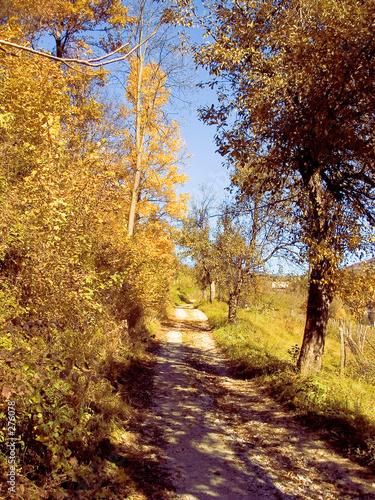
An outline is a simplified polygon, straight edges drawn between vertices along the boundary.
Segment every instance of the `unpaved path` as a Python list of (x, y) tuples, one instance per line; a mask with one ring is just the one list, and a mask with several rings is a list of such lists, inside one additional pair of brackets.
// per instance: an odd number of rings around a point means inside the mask
[(317, 434), (305, 428), (277, 403), (263, 395), (255, 381), (234, 379), (229, 373), (225, 358), (217, 347), (208, 328), (207, 318), (201, 311), (177, 308), (170, 323), (160, 331), (160, 342), (155, 369), (153, 402), (148, 421), (153, 420), (160, 432), (158, 466), (170, 477), (175, 492), (164, 490), (163, 498), (191, 500), (298, 499), (375, 499), (375, 480), (367, 470), (335, 453)]

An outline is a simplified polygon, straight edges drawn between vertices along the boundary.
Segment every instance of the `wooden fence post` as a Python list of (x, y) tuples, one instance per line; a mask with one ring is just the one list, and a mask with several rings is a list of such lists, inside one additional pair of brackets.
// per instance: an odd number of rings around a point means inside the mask
[(340, 336), (341, 344), (340, 368), (340, 376), (342, 377), (345, 375), (346, 357), (345, 332), (346, 322), (340, 320), (339, 327)]

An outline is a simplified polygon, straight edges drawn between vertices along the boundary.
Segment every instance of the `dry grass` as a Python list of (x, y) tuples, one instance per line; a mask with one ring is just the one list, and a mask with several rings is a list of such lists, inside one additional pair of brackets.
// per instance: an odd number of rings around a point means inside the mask
[(331, 429), (331, 437), (350, 454), (354, 454), (368, 464), (375, 464), (375, 389), (372, 371), (364, 369), (372, 360), (369, 348), (365, 352), (368, 356), (368, 364), (360, 366), (349, 352), (346, 375), (340, 378), (340, 341), (337, 322), (330, 321), (327, 336), (322, 372), (316, 377), (302, 377), (295, 371), (295, 364), (303, 336), (304, 320), (303, 309), (304, 297), (296, 298), (285, 292), (268, 294), (263, 301), (263, 306), (239, 311), (237, 325), (229, 326), (226, 321), (227, 307), (224, 303), (204, 303), (199, 306), (207, 315), (211, 325), (215, 326), (214, 335), (219, 344), (224, 350), (242, 377), (261, 377), (262, 382), (270, 394), (284, 404), (298, 410), (303, 415), (308, 416), (315, 424)]

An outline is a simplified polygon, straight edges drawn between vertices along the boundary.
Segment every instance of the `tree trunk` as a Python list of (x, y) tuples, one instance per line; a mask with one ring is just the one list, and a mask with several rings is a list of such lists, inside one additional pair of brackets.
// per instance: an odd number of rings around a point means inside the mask
[[(321, 368), (325, 344), (325, 338), (328, 319), (329, 306), (332, 299), (329, 273), (331, 268), (330, 256), (324, 255), (327, 249), (332, 249), (332, 243), (329, 239), (329, 234), (335, 221), (327, 215), (327, 199), (320, 175), (320, 170), (316, 164), (312, 175), (308, 170), (304, 172), (305, 176), (304, 181), (309, 200), (309, 211), (307, 215), (306, 235), (311, 241), (310, 245), (309, 278), (309, 288), (305, 328), (301, 350), (297, 365), (298, 370), (303, 374), (317, 374)], [(306, 162), (311, 166), (314, 162)], [(324, 254), (319, 258), (320, 253)]]
[(235, 324), (237, 320), (237, 307), (238, 299), (235, 292), (231, 292), (229, 296), (229, 300), (228, 303), (229, 307), (228, 312), (228, 323), (233, 324)]
[(56, 52), (56, 56), (59, 58), (63, 58), (64, 46), (65, 45), (62, 40), (62, 33), (60, 29), (58, 29), (55, 34)]
[(233, 324), (237, 323), (237, 312), (238, 304), (240, 296), (241, 288), (239, 285), (233, 292), (230, 292), (229, 297), (228, 306), (229, 304), (228, 315), (228, 323)]
[(215, 298), (216, 294), (216, 292), (215, 281), (214, 281), (210, 283), (210, 302), (212, 303)]
[(135, 127), (135, 151), (136, 155), (135, 162), (135, 174), (131, 197), (131, 201), (128, 220), (128, 236), (132, 236), (134, 232), (134, 225), (136, 213), (136, 207), (138, 199), (139, 187), (141, 178), (142, 158), (142, 151), (143, 141), (141, 129), (141, 110), (142, 88), (143, 67), (144, 63), (142, 55), (138, 55), (138, 75), (137, 85)]
[(229, 307), (228, 312), (228, 323), (233, 324), (237, 323), (237, 309), (240, 296), (244, 278), (242, 274), (240, 272), (234, 291), (229, 293), (229, 299), (228, 303)]
[(303, 374), (315, 374), (320, 371), (322, 363), (322, 358), (324, 351), (326, 330), (328, 319), (328, 313), (330, 301), (329, 286), (323, 279), (324, 273), (324, 269), (328, 263), (324, 260), (312, 267), (309, 290), (306, 317), (306, 321), (302, 346), (297, 365), (298, 370)]

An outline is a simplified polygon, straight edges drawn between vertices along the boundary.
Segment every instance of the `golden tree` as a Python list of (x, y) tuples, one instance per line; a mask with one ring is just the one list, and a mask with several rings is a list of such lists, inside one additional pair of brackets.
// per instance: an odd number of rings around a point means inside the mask
[(0, 9), (0, 15), (11, 27), (17, 31), (21, 39), (35, 40), (46, 34), (53, 37), (55, 45), (55, 53), (58, 58), (66, 57), (69, 50), (77, 54), (81, 49), (88, 48), (93, 39), (93, 33), (99, 29), (104, 35), (97, 42), (102, 48), (114, 50), (122, 43), (120, 31), (131, 21), (127, 15), (127, 10), (120, 0), (83, 0), (70, 2), (63, 0), (43, 0), (39, 2), (31, 2), (23, 0), (16, 0), (11, 2), (5, 1)]
[[(81, 476), (90, 482), (90, 497), (104, 494), (97, 473), (79, 458), (73, 468), (66, 459), (79, 451), (82, 457), (94, 456), (100, 440), (109, 433), (112, 420), (124, 415), (126, 408), (108, 381), (113, 375), (113, 359), (126, 366), (130, 348), (136, 351), (143, 344), (128, 336), (138, 307), (143, 315), (160, 312), (173, 274), (173, 244), (169, 230), (161, 219), (162, 205), (168, 202), (168, 214), (173, 217), (179, 209), (173, 195), (159, 194), (174, 184), (174, 166), (165, 159), (159, 159), (159, 167), (165, 174), (166, 188), (153, 179), (149, 192), (162, 197), (157, 210), (151, 200), (144, 200), (147, 222), (130, 242), (127, 233), (127, 220), (129, 201), (119, 183), (118, 167), (113, 157), (112, 144), (116, 139), (104, 141), (103, 107), (96, 98), (97, 85), (104, 82), (103, 72), (67, 70), (65, 66), (21, 52), (9, 53), (8, 49), (0, 51), (0, 218), (0, 337), (1, 357), (0, 372), (1, 378), (0, 397), (2, 404), (11, 396), (17, 406), (17, 427), (23, 438), (23, 468), (20, 474), (23, 498), (32, 498), (38, 489), (37, 496), (71, 497)], [(16, 23), (4, 16), (0, 28), (0, 36), (18, 42), (22, 37)], [(0, 462), (5, 463), (5, 442), (0, 444)], [(123, 170), (123, 181), (129, 187), (131, 173)], [(106, 487), (105, 498), (115, 498), (119, 495)], [(149, 152), (158, 155), (160, 149), (153, 145)], [(2, 422), (0, 432), (6, 432)], [(5, 478), (5, 466), (0, 473)]]
[(217, 142), (221, 153), (228, 158), (234, 184), (247, 194), (270, 193), (275, 201), (290, 201), (294, 206), (296, 229), (305, 245), (306, 257), (310, 264), (311, 274), (305, 331), (298, 367), (302, 373), (313, 373), (320, 370), (324, 347), (329, 304), (332, 297), (337, 266), (348, 253), (359, 249), (367, 241), (375, 216), (373, 208), (374, 193), (374, 133), (375, 104), (374, 95), (375, 41), (373, 35), (375, 6), (372, 2), (360, 3), (349, 0), (339, 1), (314, 0), (283, 2), (266, 1), (262, 2), (237, 0), (233, 2), (207, 2), (211, 13), (202, 22), (213, 41), (195, 49), (197, 61), (209, 69), (214, 83), (218, 85), (219, 104), (201, 111), (205, 122), (218, 125)]
[(128, 225), (129, 236), (133, 234), (135, 222), (143, 222), (147, 221), (162, 224), (163, 218), (180, 218), (186, 209), (187, 196), (182, 194), (177, 195), (176, 190), (179, 185), (183, 185), (188, 178), (182, 173), (180, 165), (183, 165), (183, 143), (180, 137), (178, 125), (175, 121), (168, 121), (165, 116), (164, 110), (169, 98), (169, 91), (165, 88), (166, 76), (155, 62), (142, 67), (142, 76), (140, 80), (138, 59), (131, 60), (131, 70), (128, 80), (126, 98), (128, 104), (122, 107), (122, 113), (131, 125), (124, 133), (123, 149), (125, 153), (123, 157), (123, 186), (130, 195), (130, 203)]

